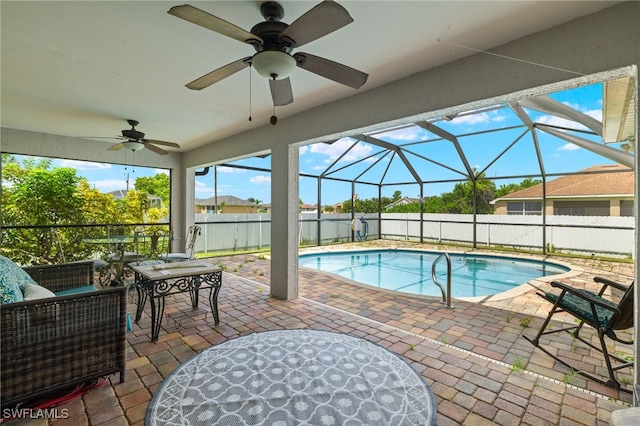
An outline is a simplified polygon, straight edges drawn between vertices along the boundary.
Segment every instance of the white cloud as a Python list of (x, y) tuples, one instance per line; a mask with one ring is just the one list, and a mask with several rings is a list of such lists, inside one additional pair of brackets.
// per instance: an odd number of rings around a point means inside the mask
[(402, 128), (394, 130), (387, 132), (376, 134), (375, 137), (379, 139), (398, 141), (408, 141), (413, 142), (426, 140), (428, 136), (427, 132), (425, 129), (415, 126), (410, 126), (408, 127)]
[(594, 110), (588, 110), (583, 113), (599, 121), (602, 121), (602, 109), (598, 109)]
[(166, 169), (154, 169), (154, 172), (157, 174), (164, 174), (169, 175), (170, 173), (170, 171)]
[(267, 185), (271, 183), (271, 178), (268, 176), (260, 175), (250, 178), (249, 181), (250, 183), (259, 184), (267, 184)]
[(309, 152), (309, 146), (307, 145), (303, 146), (302, 145), (299, 149), (299, 155), (303, 155)]
[(224, 166), (217, 166), (217, 172), (222, 173), (244, 173), (248, 170), (239, 168)]
[(580, 129), (586, 129), (585, 127), (571, 120), (551, 115), (544, 115), (537, 119), (536, 122), (542, 124), (547, 124), (551, 126), (565, 127), (569, 128)]
[[(327, 162), (335, 161), (341, 155), (353, 144), (353, 140), (341, 139), (330, 145), (321, 143), (313, 144), (310, 148), (311, 152), (328, 156)], [(369, 155), (373, 149), (371, 145), (360, 142), (341, 159), (341, 162), (359, 160)]]
[[(589, 130), (587, 127), (574, 121), (559, 117), (551, 115), (542, 115), (537, 121), (538, 123), (583, 130)], [(564, 104), (598, 121), (602, 121), (602, 109), (587, 110), (581, 111), (578, 105), (571, 103), (564, 102)]]
[(73, 168), (77, 170), (98, 170), (111, 169), (113, 165), (109, 164), (75, 160), (62, 159), (56, 161), (59, 167)]
[(572, 151), (579, 150), (580, 148), (580, 147), (576, 145), (571, 143), (568, 143), (558, 148), (559, 150), (568, 151)]
[(104, 193), (109, 192), (116, 190), (125, 190), (127, 185), (126, 184), (126, 180), (122, 179), (107, 179), (103, 180), (89, 181), (90, 187), (95, 188), (99, 190)]
[(492, 111), (488, 112), (483, 112), (475, 114), (465, 115), (455, 118), (450, 122), (455, 125), (474, 125), (501, 122), (507, 119), (505, 115), (501, 114), (497, 111)]

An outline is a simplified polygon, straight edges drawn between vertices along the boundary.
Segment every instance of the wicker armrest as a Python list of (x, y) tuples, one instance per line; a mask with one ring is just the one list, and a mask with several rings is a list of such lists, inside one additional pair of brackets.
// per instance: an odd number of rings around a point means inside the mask
[(120, 288), (0, 305), (0, 324), (3, 331), (0, 335), (1, 379), (2, 408), (13, 406), (18, 403), (41, 397), (51, 392), (71, 387), (86, 381), (120, 372), (120, 381), (124, 381), (126, 365), (126, 288)]
[(51, 265), (43, 265), (24, 267), (23, 269), (40, 285), (56, 293), (60, 291), (86, 286), (94, 284), (94, 272), (93, 261), (85, 261), (71, 263)]

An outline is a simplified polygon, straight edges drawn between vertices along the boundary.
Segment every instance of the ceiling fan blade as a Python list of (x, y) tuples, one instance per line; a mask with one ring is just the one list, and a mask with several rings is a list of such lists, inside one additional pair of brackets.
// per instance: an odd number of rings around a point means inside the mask
[(175, 148), (180, 148), (180, 146), (176, 143), (163, 141), (150, 139), (143, 139), (143, 142), (147, 143), (151, 143), (157, 145), (165, 146)]
[(279, 35), (279, 40), (288, 39), (294, 43), (293, 46), (299, 47), (333, 32), (352, 22), (353, 19), (344, 7), (332, 1), (323, 1), (308, 11), (293, 22), (283, 31)]
[(287, 79), (275, 80), (269, 80), (270, 87), (273, 100), (274, 106), (282, 106), (290, 104), (293, 102), (293, 97), (290, 79), (286, 78)]
[(210, 30), (237, 40), (243, 42), (248, 43), (252, 42), (262, 44), (263, 40), (259, 37), (237, 26), (193, 6), (186, 4), (172, 7), (167, 13)]
[(250, 64), (251, 57), (245, 57), (215, 70), (187, 84), (186, 87), (193, 90), (201, 90), (245, 68)]
[(123, 143), (118, 143), (113, 145), (106, 150), (111, 151), (113, 151), (118, 150), (124, 148), (124, 147)]
[(79, 136), (74, 138), (83, 139), (99, 139), (118, 140), (126, 140), (126, 138), (122, 136), (107, 137), (95, 136)]
[(292, 56), (296, 59), (297, 66), (313, 73), (353, 88), (358, 90), (367, 80), (368, 74), (339, 63), (320, 57), (306, 53), (297, 53)]
[(161, 155), (165, 155), (169, 153), (168, 152), (150, 143), (145, 143), (145, 147), (150, 150), (156, 153)]

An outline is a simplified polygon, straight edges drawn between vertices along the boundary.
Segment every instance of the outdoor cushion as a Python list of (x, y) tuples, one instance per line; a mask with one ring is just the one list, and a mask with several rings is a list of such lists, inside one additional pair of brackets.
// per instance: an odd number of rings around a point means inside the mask
[(22, 292), (23, 288), (28, 284), (37, 284), (22, 268), (9, 259), (4, 256), (0, 255), (0, 303), (5, 304), (19, 302), (24, 300)]
[(55, 297), (56, 295), (52, 292), (46, 288), (39, 285), (33, 284), (27, 284), (24, 288), (23, 292), (23, 296), (25, 301)]
[(64, 296), (73, 294), (77, 294), (84, 293), (92, 291), (97, 291), (96, 287), (92, 285), (87, 285), (89, 286), (84, 286), (65, 290), (58, 292), (55, 293), (55, 296)]
[[(565, 293), (560, 305), (561, 308), (565, 309), (574, 314), (579, 318), (587, 320), (589, 322), (593, 322), (594, 318), (591, 309), (591, 304), (586, 300), (570, 293)], [(605, 328), (614, 311), (597, 305), (594, 306), (596, 310), (600, 327)], [(578, 291), (589, 295), (610, 306), (614, 309), (618, 306), (617, 305), (599, 296), (595, 293), (585, 290), (578, 290)], [(545, 294), (549, 300), (555, 303), (560, 296), (550, 292)]]

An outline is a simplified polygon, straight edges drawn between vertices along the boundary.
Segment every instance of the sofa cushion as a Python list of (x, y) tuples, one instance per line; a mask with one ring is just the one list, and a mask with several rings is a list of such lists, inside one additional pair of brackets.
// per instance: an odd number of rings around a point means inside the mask
[(28, 284), (37, 284), (22, 268), (9, 259), (4, 256), (0, 255), (0, 304), (20, 302), (24, 300), (22, 292), (23, 288)]
[(98, 290), (94, 285), (90, 285), (86, 286), (78, 287), (61, 291), (55, 293), (55, 296), (64, 296), (74, 294), (79, 294), (92, 291), (96, 291)]
[(22, 293), (25, 301), (55, 297), (56, 295), (52, 292), (46, 288), (39, 285), (33, 284), (27, 284), (24, 288)]

